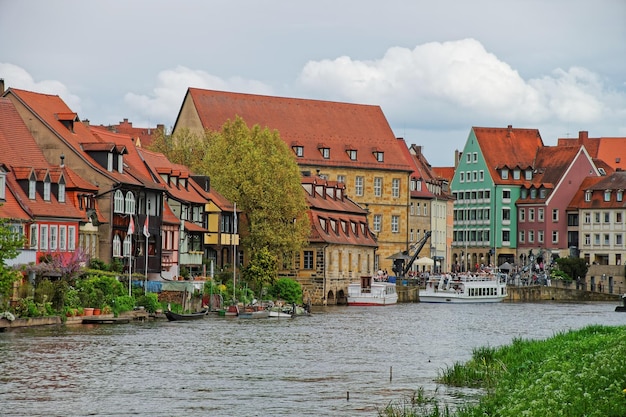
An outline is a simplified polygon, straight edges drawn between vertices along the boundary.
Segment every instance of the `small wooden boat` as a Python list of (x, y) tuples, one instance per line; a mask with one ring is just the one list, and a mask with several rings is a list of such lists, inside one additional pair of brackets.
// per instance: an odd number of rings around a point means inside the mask
[(204, 309), (204, 310), (197, 312), (185, 314), (180, 314), (169, 311), (165, 311), (166, 318), (170, 321), (182, 321), (195, 320), (202, 319), (207, 316), (209, 309)]
[(239, 311), (239, 318), (245, 319), (254, 318), (266, 318), (270, 316), (270, 310), (266, 309), (261, 306), (248, 306)]

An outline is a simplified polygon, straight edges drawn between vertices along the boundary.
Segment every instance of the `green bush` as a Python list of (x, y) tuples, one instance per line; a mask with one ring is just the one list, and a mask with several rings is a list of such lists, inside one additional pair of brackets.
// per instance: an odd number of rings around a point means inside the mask
[(148, 293), (137, 298), (137, 305), (144, 307), (146, 311), (152, 313), (156, 312), (156, 310), (161, 308), (161, 304), (159, 302), (157, 293)]
[(111, 304), (113, 312), (116, 316), (121, 313), (133, 310), (135, 306), (135, 298), (131, 296), (125, 295), (115, 297), (115, 298)]
[(278, 279), (273, 285), (269, 287), (268, 294), (276, 299), (282, 299), (287, 303), (292, 304), (291, 303), (302, 304), (302, 291), (300, 283), (290, 278), (283, 278)]

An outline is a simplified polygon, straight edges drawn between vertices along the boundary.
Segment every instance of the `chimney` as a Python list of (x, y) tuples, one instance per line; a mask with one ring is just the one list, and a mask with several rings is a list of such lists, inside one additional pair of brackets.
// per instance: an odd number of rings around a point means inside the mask
[(588, 138), (588, 131), (579, 131), (579, 135), (578, 140), (579, 144), (583, 144), (583, 145), (587, 142)]
[(3, 95), (5, 91), (5, 88), (4, 79), (0, 78), (0, 95)]
[(512, 132), (512, 125), (508, 125), (507, 128), (507, 137), (510, 137)]
[(62, 169), (65, 165), (64, 166), (64, 161), (65, 157), (63, 153), (60, 156), (60, 166)]

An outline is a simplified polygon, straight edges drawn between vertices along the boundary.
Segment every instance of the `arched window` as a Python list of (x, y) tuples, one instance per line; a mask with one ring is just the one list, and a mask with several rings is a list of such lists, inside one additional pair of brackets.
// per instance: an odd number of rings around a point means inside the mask
[(132, 244), (132, 240), (131, 242), (132, 235), (127, 235), (127, 236), (124, 241), (123, 253), (124, 257), (128, 257), (131, 252)]
[(124, 213), (124, 196), (121, 190), (116, 190), (114, 196), (114, 212), (117, 213)]
[(115, 235), (113, 241), (113, 257), (121, 257), (121, 240), (119, 235)]
[(130, 191), (129, 190), (126, 194), (125, 203), (125, 213), (128, 214), (135, 214), (135, 198), (134, 194)]

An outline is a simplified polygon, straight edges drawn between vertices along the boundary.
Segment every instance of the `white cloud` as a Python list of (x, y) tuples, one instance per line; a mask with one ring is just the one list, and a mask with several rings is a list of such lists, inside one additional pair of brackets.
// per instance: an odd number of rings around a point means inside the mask
[(332, 60), (309, 61), (302, 70), (298, 79), (299, 86), (312, 94), (325, 96), (337, 100), (381, 105), (392, 124), (400, 124), (422, 129), (426, 126), (435, 129), (445, 129), (484, 124), (495, 126), (512, 123), (532, 126), (539, 123), (594, 122), (607, 115), (610, 100), (614, 112), (623, 112), (626, 107), (626, 99), (623, 94), (607, 92), (600, 78), (589, 70), (575, 67), (565, 71), (557, 69), (551, 75), (525, 81), (516, 70), (487, 51), (478, 40), (465, 39), (441, 43), (435, 42), (419, 45), (412, 50), (399, 47), (390, 48), (380, 60), (358, 61), (345, 56)]
[(158, 74), (156, 86), (150, 95), (131, 93), (125, 95), (124, 100), (133, 113), (148, 120), (167, 120), (173, 124), (182, 104), (187, 89), (191, 87), (196, 88), (256, 94), (262, 94), (273, 95), (271, 87), (259, 81), (245, 79), (238, 77), (232, 77), (228, 79), (223, 79), (199, 70), (193, 70), (183, 66), (179, 66), (173, 69), (163, 70)]
[(59, 81), (55, 80), (51, 80), (35, 81), (31, 75), (24, 69), (14, 64), (0, 62), (0, 77), (4, 79), (6, 89), (13, 88), (53, 95), (58, 95), (74, 112), (81, 112), (81, 100), (77, 95), (70, 93), (69, 88)]

